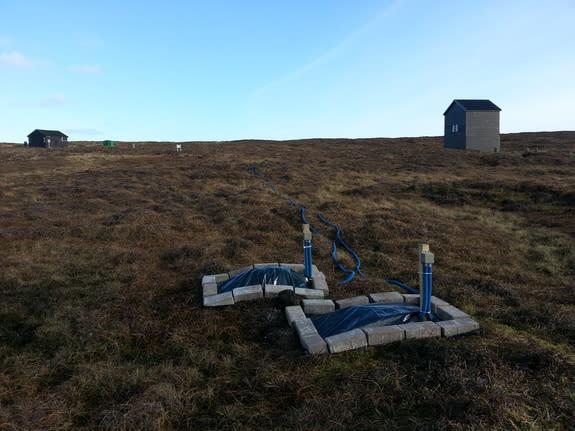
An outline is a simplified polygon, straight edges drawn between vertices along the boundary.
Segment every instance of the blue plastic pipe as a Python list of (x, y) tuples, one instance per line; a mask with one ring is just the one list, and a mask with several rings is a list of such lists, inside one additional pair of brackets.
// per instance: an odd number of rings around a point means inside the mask
[[(343, 239), (341, 234), (341, 230), (337, 224), (330, 222), (323, 217), (321, 213), (317, 213), (317, 218), (325, 224), (332, 227), (336, 230), (336, 238), (348, 253), (352, 255), (356, 263), (355, 270), (342, 270), (342, 271), (351, 273), (351, 276), (347, 279), (339, 283), (346, 283), (353, 279), (356, 274), (362, 277), (366, 278), (364, 274), (361, 271), (361, 261), (359, 257), (355, 252)], [(332, 252), (332, 258), (340, 270), (343, 266), (339, 263), (335, 254), (336, 246), (334, 240), (333, 245), (334, 249)]]
[(303, 238), (304, 260), (304, 268), (305, 276), (308, 280), (312, 278), (313, 273), (312, 250), (312, 235), (309, 224), (305, 223), (303, 226)]
[(339, 282), (340, 284), (344, 284), (349, 282), (354, 278), (356, 274), (355, 271), (345, 268), (337, 258), (337, 247), (335, 241), (333, 241), (332, 244), (332, 250), (330, 254), (334, 263), (335, 263), (339, 270), (345, 273), (349, 274), (347, 278)]
[(311, 240), (304, 240), (304, 246), (303, 244), (304, 252), (304, 258), (305, 274), (306, 278), (311, 278), (312, 276), (312, 244)]
[(418, 294), (421, 293), (417, 290), (403, 283), (396, 280), (384, 280), (388, 283), (401, 287), (406, 290), (412, 294)]
[[(349, 275), (339, 283), (348, 283), (357, 275), (367, 278), (361, 271), (361, 260), (357, 254), (343, 239), (339, 226), (324, 219), (322, 215), (318, 213), (317, 217), (325, 224), (336, 229), (336, 240), (332, 242), (332, 250), (330, 254), (333, 261), (340, 270)], [(274, 186), (271, 180), (267, 178), (257, 167), (253, 166), (248, 168), (256, 175), (264, 180), (264, 186), (279, 194), (279, 197), (289, 202), (291, 206), (299, 207), (300, 211), (300, 215), (302, 223), (309, 224), (305, 216), (306, 206), (299, 203), (289, 197), (279, 193), (278, 189)], [(337, 250), (336, 241), (339, 241), (346, 251), (351, 254), (355, 261), (355, 266), (354, 270), (347, 269), (339, 261), (336, 254)], [(306, 248), (306, 245), (304, 241), (304, 257), (306, 277), (311, 277), (312, 273), (311, 242), (310, 240), (310, 249)], [(395, 280), (384, 280), (387, 282), (401, 287), (411, 293), (416, 294), (421, 293), (405, 284)], [(310, 225), (311, 232), (315, 233), (319, 233), (314, 227)]]
[(423, 287), (423, 291), (419, 293), (422, 295), (421, 298), (420, 317), (431, 317), (431, 307), (432, 285), (432, 264), (422, 264)]

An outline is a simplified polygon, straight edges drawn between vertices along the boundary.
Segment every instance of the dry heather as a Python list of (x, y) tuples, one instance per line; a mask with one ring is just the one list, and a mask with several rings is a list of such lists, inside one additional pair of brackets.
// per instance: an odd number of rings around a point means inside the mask
[[(503, 135), (501, 154), (485, 154), (442, 149), (441, 138), (307, 140), (283, 142), (247, 141), (220, 143), (184, 143), (182, 155), (170, 143), (121, 143), (117, 148), (103, 148), (96, 143), (78, 142), (61, 151), (0, 145), (0, 430), (54, 429), (59, 430), (314, 429), (483, 430), (569, 430), (575, 422), (575, 291), (575, 132)], [(481, 336), (413, 341), (316, 358), (304, 355), (279, 310), (266, 300), (220, 309), (202, 309), (198, 277), (262, 261), (302, 261), (299, 211), (268, 189), (247, 167), (256, 165), (285, 194), (309, 206), (308, 217), (324, 236), (315, 236), (314, 261), (328, 276), (334, 299), (380, 291), (385, 277), (416, 285), (416, 252), (418, 243), (428, 242), (436, 255), (434, 293), (473, 315), (482, 324)], [(343, 284), (329, 257), (329, 240), (334, 234), (313, 217), (319, 211), (343, 228), (344, 236), (362, 258), (364, 272), (372, 278)]]

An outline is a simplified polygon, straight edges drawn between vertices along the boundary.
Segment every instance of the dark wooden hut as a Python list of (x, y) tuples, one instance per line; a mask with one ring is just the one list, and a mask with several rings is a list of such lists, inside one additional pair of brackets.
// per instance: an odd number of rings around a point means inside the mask
[(59, 131), (51, 130), (47, 130), (37, 129), (28, 135), (28, 145), (32, 147), (55, 148), (62, 148), (68, 146), (68, 136)]
[(500, 111), (502, 110), (489, 100), (475, 99), (457, 99), (452, 102), (444, 113), (444, 147), (448, 148), (494, 152), (500, 151)]

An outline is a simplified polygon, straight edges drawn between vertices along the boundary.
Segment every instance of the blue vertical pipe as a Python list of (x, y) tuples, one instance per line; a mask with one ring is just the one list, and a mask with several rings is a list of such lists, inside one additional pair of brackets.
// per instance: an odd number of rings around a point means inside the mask
[(303, 238), (304, 258), (305, 276), (307, 279), (311, 279), (313, 274), (312, 261), (312, 235), (309, 224), (305, 223), (303, 225)]
[(431, 317), (431, 307), (432, 285), (432, 265), (427, 263), (422, 265), (423, 277), (423, 292), (419, 293), (422, 295), (420, 312), (422, 317)]
[(305, 274), (306, 278), (311, 278), (312, 276), (312, 244), (311, 240), (304, 240), (304, 256)]

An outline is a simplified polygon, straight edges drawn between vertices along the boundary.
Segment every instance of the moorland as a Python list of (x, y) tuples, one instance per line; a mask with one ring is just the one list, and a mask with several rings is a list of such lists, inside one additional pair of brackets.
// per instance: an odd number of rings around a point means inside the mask
[[(119, 142), (117, 147), (105, 148), (98, 142), (73, 142), (65, 149), (50, 150), (7, 144), (0, 146), (0, 430), (272, 430), (569, 430), (575, 427), (575, 132), (503, 134), (500, 154), (444, 150), (441, 137), (210, 142), (184, 142), (181, 154), (169, 142)], [(314, 263), (326, 274), (332, 299), (396, 289), (381, 280), (394, 279), (417, 286), (417, 244), (428, 243), (435, 254), (434, 293), (472, 315), (482, 325), (479, 336), (416, 340), (323, 356), (306, 356), (277, 306), (266, 299), (213, 310), (201, 307), (200, 277), (260, 262), (303, 262), (299, 211), (279, 196), (280, 192), (307, 206), (309, 220), (321, 233), (314, 236)], [(342, 228), (345, 239), (361, 257), (364, 277), (346, 283), (329, 256), (334, 231), (314, 218), (317, 211)], [(280, 191), (273, 192), (250, 168), (255, 165)], [(344, 252), (339, 257), (346, 266), (354, 263)]]

